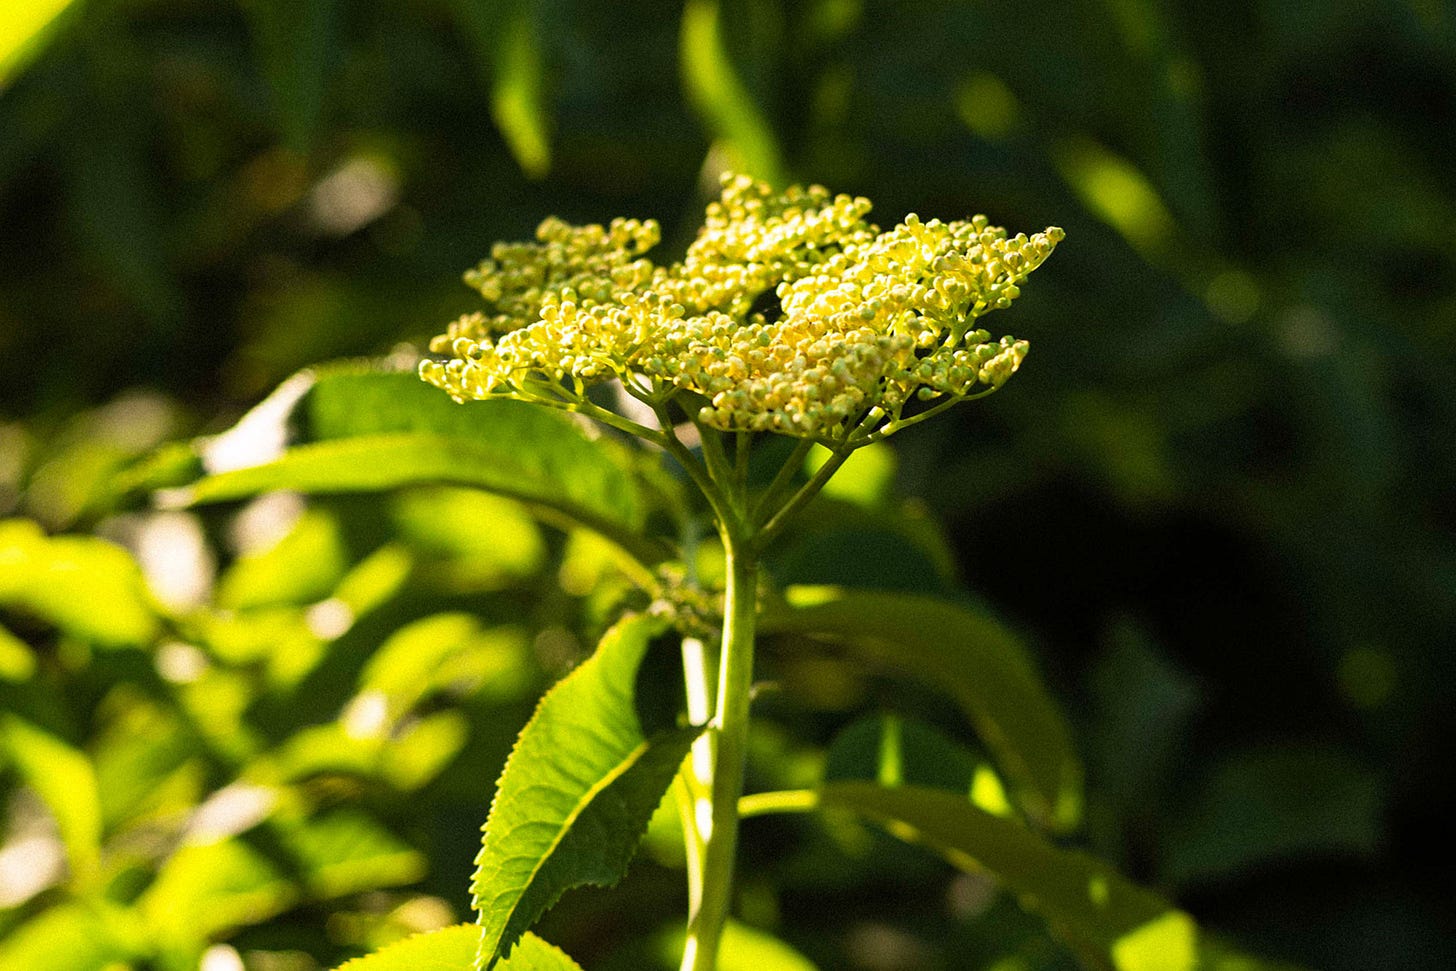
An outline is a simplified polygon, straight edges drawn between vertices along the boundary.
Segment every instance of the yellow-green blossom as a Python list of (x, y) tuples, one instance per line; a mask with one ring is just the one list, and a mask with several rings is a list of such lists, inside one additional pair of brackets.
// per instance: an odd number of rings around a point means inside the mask
[(777, 191), (743, 176), (726, 177), (721, 199), (709, 206), (704, 227), (682, 261), (661, 267), (643, 256), (659, 239), (656, 223), (617, 220), (608, 227), (543, 222), (534, 244), (501, 245), (466, 279), (486, 297), (487, 310), (458, 320), (430, 348), (450, 359), (423, 363), (421, 375), (460, 399), (508, 395), (571, 408), (589, 382), (619, 377), (631, 393), (657, 404), (685, 393), (703, 424), (726, 431), (770, 431), (848, 445), (882, 436), (918, 418), (903, 409), (915, 398), (949, 403), (999, 387), (1018, 369), (1028, 345), (1007, 336), (996, 341), (976, 323), (985, 313), (1010, 306), (1026, 277), (1048, 257), (1063, 234), (1060, 229), (1011, 237), (982, 217), (948, 223), (911, 217), (885, 233), (865, 220), (870, 203), (815, 187)]

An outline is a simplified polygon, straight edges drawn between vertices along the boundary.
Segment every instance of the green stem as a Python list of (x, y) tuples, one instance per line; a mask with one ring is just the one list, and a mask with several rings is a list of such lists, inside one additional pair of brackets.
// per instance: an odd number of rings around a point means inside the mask
[(779, 533), (793, 515), (815, 497), (827, 482), (849, 457), (853, 450), (847, 448), (842, 451), (835, 451), (806, 483), (781, 507), (775, 511), (759, 531), (754, 540), (754, 549), (761, 550)]
[(742, 797), (739, 802), (738, 811), (740, 819), (763, 815), (812, 812), (819, 807), (819, 792), (812, 790), (786, 790), (750, 794)]
[(973, 394), (950, 395), (924, 411), (907, 418), (896, 418), (881, 429), (850, 440), (853, 447), (858, 447), (880, 441), (889, 435), (933, 417), (958, 404), (983, 398), (997, 390), (994, 386)]
[(742, 795), (746, 762), (753, 662), (758, 566), (753, 545), (730, 523), (721, 524), (727, 571), (724, 620), (716, 710), (710, 729), (714, 747), (710, 797), (711, 815), (697, 820), (703, 844), (700, 893), (690, 916), (681, 971), (715, 971), (720, 942), (731, 904), (738, 826), (738, 803)]
[(774, 508), (774, 504), (778, 502), (780, 494), (790, 487), (795, 475), (802, 469), (804, 461), (816, 442), (806, 438), (799, 441), (792, 453), (760, 498), (753, 511), (754, 522), (760, 522), (766, 517), (764, 512)]
[(722, 492), (710, 476), (710, 472), (677, 437), (673, 430), (673, 424), (664, 404), (655, 404), (653, 408), (661, 427), (661, 445), (672, 455), (693, 481), (708, 502), (719, 523), (726, 523), (734, 520), (734, 511), (727, 503)]

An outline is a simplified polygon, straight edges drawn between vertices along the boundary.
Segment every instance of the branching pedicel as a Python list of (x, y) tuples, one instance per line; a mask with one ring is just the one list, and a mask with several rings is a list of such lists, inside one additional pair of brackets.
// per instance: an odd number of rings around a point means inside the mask
[[(578, 412), (666, 449), (681, 463), (710, 504), (725, 553), (727, 578), (716, 691), (696, 640), (683, 641), (691, 709), (715, 712), (680, 776), (680, 800), (688, 853), (691, 903), (683, 971), (710, 971), (715, 965), (730, 898), (749, 716), (759, 554), (793, 513), (809, 501), (855, 449), (1002, 386), (1021, 365), (1027, 342), (992, 336), (976, 325), (983, 314), (1010, 306), (1022, 283), (1064, 237), (1061, 229), (1011, 237), (982, 217), (948, 223), (911, 217), (885, 233), (866, 220), (871, 203), (814, 187), (777, 191), (743, 176), (729, 176), (683, 261), (659, 266), (644, 255), (660, 241), (656, 222), (618, 219), (606, 227), (545, 220), (532, 244), (500, 244), (466, 279), (486, 299), (486, 310), (457, 319), (430, 347), (449, 359), (424, 361), (421, 376), (458, 399), (514, 398)], [(768, 487), (752, 489), (747, 472), (754, 433), (778, 433), (802, 440)], [(647, 427), (588, 398), (589, 385), (613, 380), (653, 412), (659, 427)], [(814, 442), (828, 447), (832, 456), (803, 484), (795, 477)], [(687, 447), (674, 428), (683, 418), (698, 428), (702, 456)], [(487, 941), (479, 965), (489, 968), (515, 941)]]

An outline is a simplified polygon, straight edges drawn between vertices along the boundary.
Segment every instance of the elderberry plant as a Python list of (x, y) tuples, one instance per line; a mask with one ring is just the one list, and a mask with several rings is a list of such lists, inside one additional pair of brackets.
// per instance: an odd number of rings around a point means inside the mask
[[(418, 935), (348, 964), (349, 971), (569, 971), (578, 965), (529, 929), (569, 888), (618, 882), (664, 799), (677, 811), (685, 851), (689, 908), (679, 953), (681, 971), (725, 969), (751, 932), (732, 919), (740, 820), (771, 813), (848, 812), (999, 882), (1089, 967), (1127, 971), (1226, 971), (1264, 967), (1202, 935), (1189, 916), (1087, 854), (1057, 845), (1081, 818), (1081, 774), (1067, 724), (1016, 637), (984, 613), (934, 596), (775, 584), (765, 554), (855, 451), (1004, 385), (1024, 361), (1028, 344), (981, 328), (984, 315), (1008, 307), (1062, 238), (1061, 229), (1012, 236), (980, 216), (960, 222), (908, 218), (885, 232), (868, 221), (870, 202), (813, 187), (782, 190), (732, 175), (681, 261), (660, 264), (649, 257), (661, 233), (651, 220), (579, 226), (548, 218), (532, 243), (501, 244), (465, 278), (485, 302), (434, 340), (416, 378), (392, 365), (321, 367), (289, 381), (234, 430), (198, 449), (207, 475), (169, 497), (180, 504), (231, 500), (278, 488), (307, 493), (368, 492), (444, 482), (518, 499), (547, 520), (601, 537), (637, 589), (591, 656), (544, 695), (499, 776), (471, 886), (477, 923)], [(744, 793), (757, 640), (845, 649), (872, 667), (907, 674), (947, 696), (974, 728), (990, 760), (979, 760), (920, 723), (893, 717), (849, 726), (828, 749), (821, 784), (808, 789)], [(291, 446), (257, 460), (235, 456), (232, 434), (246, 438), (281, 413), (296, 425)], [(640, 687), (661, 672), (646, 661), (668, 645), (683, 688), (666, 712)], [(701, 567), (720, 548), (721, 571)], [(811, 967), (795, 954), (782, 967)]]
[[(686, 659), (694, 708), (714, 707), (697, 743), (706, 756), (685, 764), (683, 825), (688, 848), (692, 903), (682, 969), (712, 971), (728, 916), (746, 756), (761, 552), (795, 511), (808, 502), (854, 450), (1002, 386), (1022, 363), (1028, 343), (978, 328), (983, 314), (1010, 306), (1025, 278), (1049, 256), (1064, 234), (1057, 228), (1013, 237), (981, 216), (961, 222), (922, 221), (913, 215), (886, 232), (867, 221), (871, 203), (816, 186), (782, 191), (740, 175), (724, 177), (721, 199), (708, 207), (704, 227), (681, 262), (658, 266), (646, 255), (661, 237), (656, 222), (625, 219), (577, 228), (552, 218), (540, 224), (535, 244), (500, 244), (467, 278), (488, 306), (456, 321), (430, 347), (449, 358), (422, 362), (420, 376), (460, 400), (505, 397), (581, 413), (671, 453), (708, 501), (723, 548), (726, 565), (716, 689), (705, 681), (703, 659)], [(507, 954), (522, 930), (515, 908), (494, 916), (499, 887), (519, 883), (512, 835), (534, 821), (510, 802), (506, 776), (488, 822), (474, 890), (488, 932), (479, 959), (485, 969)], [(767, 489), (755, 496), (747, 485), (754, 435), (790, 435), (801, 441)], [(610, 381), (657, 418), (655, 428), (597, 403), (588, 394), (592, 385)], [(815, 442), (832, 453), (812, 478), (796, 487), (793, 476)], [(680, 735), (662, 766), (675, 771), (689, 740)], [(657, 796), (668, 781), (657, 771)]]

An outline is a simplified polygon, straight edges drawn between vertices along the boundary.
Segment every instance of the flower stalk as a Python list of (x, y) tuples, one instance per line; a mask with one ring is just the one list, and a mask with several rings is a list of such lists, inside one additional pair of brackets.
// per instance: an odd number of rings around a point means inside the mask
[(738, 835), (738, 803), (743, 794), (753, 676), (758, 560), (750, 542), (725, 529), (724, 536), (727, 579), (716, 706), (708, 734), (713, 754), (709, 779), (699, 780), (710, 795), (706, 815), (696, 810), (690, 826), (702, 847), (699, 886), (690, 893), (696, 903), (690, 914), (681, 971), (714, 971), (722, 933), (730, 912)]

